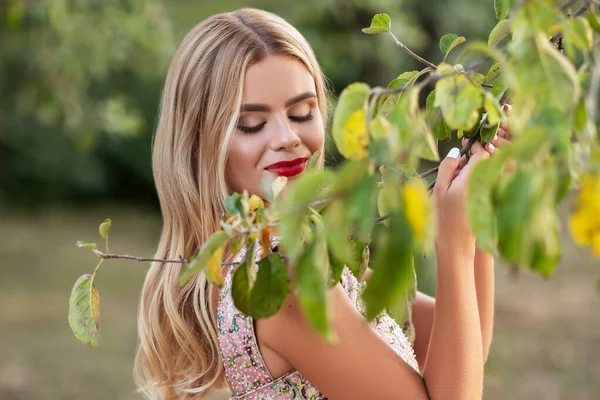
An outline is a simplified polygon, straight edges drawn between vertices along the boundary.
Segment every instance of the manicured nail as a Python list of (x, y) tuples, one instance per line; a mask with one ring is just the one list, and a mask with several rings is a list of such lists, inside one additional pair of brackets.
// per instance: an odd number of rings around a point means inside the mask
[(497, 133), (494, 137), (493, 141), (499, 140), (498, 139), (498, 135)]
[(490, 152), (494, 152), (495, 151), (495, 147), (492, 143), (488, 143), (488, 148)]
[(455, 147), (451, 149), (447, 155), (448, 159), (449, 158), (457, 159), (460, 152), (460, 150), (456, 147)]

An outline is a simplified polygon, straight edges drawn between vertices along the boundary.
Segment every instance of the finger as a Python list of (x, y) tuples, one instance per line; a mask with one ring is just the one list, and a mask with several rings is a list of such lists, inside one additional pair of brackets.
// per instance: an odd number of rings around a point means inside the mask
[(459, 156), (460, 150), (454, 146), (449, 152), (445, 159), (441, 163), (439, 167), (438, 174), (436, 181), (435, 188), (436, 191), (447, 191), (454, 177), (454, 173), (459, 167)]
[[(473, 156), (478, 153), (483, 152), (489, 152), (491, 151), (486, 148), (485, 149), (484, 145), (480, 142), (477, 141), (473, 143), (470, 149), (470, 152), (472, 156)], [(492, 151), (490, 152), (492, 152), (496, 149), (492, 149)]]
[(504, 139), (512, 140), (512, 135), (510, 131), (510, 129), (506, 124), (502, 123), (501, 123), (497, 134), (501, 137), (506, 138)]
[[(501, 129), (505, 131), (507, 136), (504, 138), (510, 139), (511, 135), (510, 130), (510, 126), (509, 128), (508, 123), (501, 123), (500, 126)], [(501, 107), (503, 107), (504, 114), (508, 116), (510, 113), (512, 109), (512, 106), (509, 104), (505, 104)]]
[(512, 142), (501, 137), (499, 137), (493, 141), (492, 142), (493, 145), (497, 148), (501, 148), (511, 144)]
[(461, 173), (460, 173), (459, 177), (468, 177), (473, 167), (479, 162), (486, 159), (490, 158), (490, 153), (482, 147), (479, 143), (473, 154), (470, 158), (469, 161), (465, 167), (461, 169)]

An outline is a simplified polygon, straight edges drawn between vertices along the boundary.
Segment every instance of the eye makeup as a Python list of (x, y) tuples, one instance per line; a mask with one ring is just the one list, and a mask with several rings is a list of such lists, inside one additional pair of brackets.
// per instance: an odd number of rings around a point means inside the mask
[[(248, 126), (238, 125), (237, 128), (241, 131), (246, 134), (251, 134), (259, 132), (266, 125), (266, 121), (262, 123), (254, 126)], [(312, 120), (314, 116), (311, 111), (307, 115), (303, 116), (288, 116), (291, 121), (299, 123), (307, 122)]]

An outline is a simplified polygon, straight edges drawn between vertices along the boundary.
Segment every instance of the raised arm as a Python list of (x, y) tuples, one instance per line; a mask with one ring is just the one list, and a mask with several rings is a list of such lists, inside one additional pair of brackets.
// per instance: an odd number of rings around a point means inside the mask
[(442, 163), (434, 195), (437, 208), (439, 235), (452, 237), (451, 241), (444, 240), (445, 246), (436, 246), (439, 259), (438, 276), (438, 289), (428, 354), (423, 377), (402, 360), (370, 327), (354, 307), (339, 284), (330, 291), (333, 319), (332, 324), (338, 340), (329, 344), (311, 329), (303, 315), (296, 298), (291, 294), (277, 315), (269, 319), (257, 321), (257, 333), (260, 344), (277, 354), (305, 376), (330, 399), (458, 399), (481, 399), (483, 379), (482, 343), (473, 270), (475, 239), (469, 231), (464, 214), (464, 199), (468, 174), (473, 164), (486, 156), (478, 152), (454, 180), (455, 172), (459, 170), (458, 159), (446, 158)]

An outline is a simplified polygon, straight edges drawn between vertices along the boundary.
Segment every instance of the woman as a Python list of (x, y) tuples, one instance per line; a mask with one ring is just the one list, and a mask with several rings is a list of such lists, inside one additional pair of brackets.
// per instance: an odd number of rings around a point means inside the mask
[[(401, 330), (387, 315), (368, 326), (359, 311), (359, 285), (348, 271), (330, 293), (334, 317), (333, 328), (339, 340), (329, 344), (309, 327), (292, 292), (276, 316), (256, 321), (236, 311), (231, 300), (230, 285), (232, 268), (225, 271), (228, 281), (222, 291), (208, 283), (202, 272), (180, 289), (177, 284), (181, 265), (154, 263), (147, 274), (142, 293), (138, 322), (139, 343), (134, 372), (139, 391), (151, 399), (180, 399), (202, 398), (216, 388), (229, 387), (235, 399), (291, 398), (298, 399), (481, 399), (484, 364), (491, 339), (493, 304), (493, 258), (477, 250), (475, 238), (470, 231), (464, 211), (468, 173), (479, 160), (487, 158), (494, 147), (475, 144), (469, 161), (458, 159), (458, 149), (453, 149), (441, 164), (434, 193), (438, 226), (436, 249), (438, 264), (437, 301), (420, 293), (412, 310), (416, 334), (414, 352)], [(327, 92), (323, 74), (308, 43), (298, 31), (276, 15), (252, 8), (209, 17), (190, 31), (177, 50), (166, 76), (153, 152), (153, 169), (164, 222), (157, 258), (189, 257), (219, 226), (224, 200), (230, 193), (246, 191), (264, 197), (260, 184), (266, 174), (286, 174), (291, 186), (310, 155), (323, 148), (327, 115)]]

